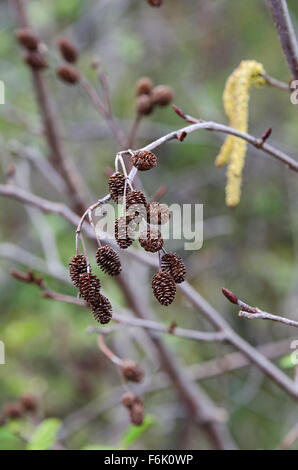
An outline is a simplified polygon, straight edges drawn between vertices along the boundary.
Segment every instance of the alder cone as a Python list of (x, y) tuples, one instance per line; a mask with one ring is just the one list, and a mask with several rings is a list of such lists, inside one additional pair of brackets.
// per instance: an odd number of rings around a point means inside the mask
[(152, 100), (154, 104), (162, 106), (165, 106), (170, 104), (174, 97), (174, 93), (171, 87), (170, 87), (166, 85), (159, 85), (155, 87), (154, 87), (152, 91)]
[(4, 418), (9, 418), (13, 419), (20, 418), (24, 413), (24, 409), (22, 405), (19, 401), (12, 401), (14, 402), (10, 402), (4, 405), (3, 410), (3, 414)]
[(77, 48), (72, 42), (65, 38), (60, 38), (58, 42), (58, 47), (60, 52), (62, 56), (66, 61), (70, 63), (74, 63), (78, 60), (79, 52)]
[(37, 398), (33, 395), (29, 394), (25, 394), (21, 396), (20, 401), (20, 402), (24, 409), (25, 410), (29, 412), (34, 412), (37, 410), (38, 406), (38, 402)]
[(92, 310), (94, 318), (100, 323), (102, 324), (106, 324), (110, 322), (112, 318), (112, 307), (110, 302), (106, 297), (101, 294), (97, 297), (97, 301), (92, 304)]
[(134, 218), (134, 220), (138, 223), (140, 222), (142, 218), (146, 218), (147, 210), (147, 203), (145, 195), (140, 191), (136, 190), (132, 190), (128, 195), (126, 199), (126, 207), (128, 215)]
[(48, 66), (47, 62), (45, 58), (40, 52), (36, 51), (31, 51), (24, 55), (24, 60), (32, 69), (40, 71), (46, 69)]
[(115, 236), (117, 243), (118, 244), (120, 248), (125, 249), (129, 247), (133, 242), (134, 238), (134, 233), (136, 228), (136, 224), (131, 216), (122, 216), (115, 220)]
[(70, 65), (66, 64), (59, 67), (56, 71), (58, 78), (65, 83), (70, 85), (74, 85), (77, 84), (80, 78), (78, 70), (74, 67)]
[(153, 103), (151, 98), (150, 95), (146, 94), (145, 94), (138, 96), (136, 102), (136, 108), (139, 115), (148, 115), (152, 112), (153, 108)]
[(148, 77), (142, 77), (137, 81), (136, 86), (136, 95), (139, 96), (144, 95), (148, 95), (150, 94), (153, 87), (153, 83), (151, 79)]
[(161, 225), (167, 223), (170, 218), (170, 213), (167, 205), (159, 202), (151, 202), (147, 204), (147, 222), (154, 225)]
[(27, 49), (31, 51), (36, 51), (38, 47), (39, 43), (39, 36), (30, 28), (21, 28), (17, 29), (15, 34), (18, 42), (22, 46)]
[(146, 171), (151, 169), (157, 166), (157, 159), (156, 155), (152, 152), (144, 150), (142, 150), (135, 153), (132, 158), (132, 162), (135, 167), (140, 171)]
[(113, 248), (106, 246), (97, 249), (96, 255), (96, 259), (97, 263), (101, 268), (102, 270), (112, 276), (114, 276), (120, 274), (121, 270), (121, 264), (120, 259), (117, 253)]
[[(118, 202), (118, 199), (124, 195), (125, 181), (125, 176), (121, 173), (117, 171), (116, 170), (109, 178), (109, 190), (111, 198), (116, 202)], [(130, 185), (127, 185), (126, 190), (126, 194), (129, 194), (131, 190), (129, 186)]]
[(129, 380), (133, 382), (137, 382), (137, 383), (142, 381), (144, 376), (144, 372), (140, 365), (138, 364), (134, 361), (129, 359), (124, 359), (123, 363), (121, 368), (123, 376), (128, 380)]
[(88, 272), (87, 271), (87, 261), (84, 255), (80, 254), (77, 254), (70, 259), (69, 266), (69, 270), (70, 278), (73, 284), (78, 288), (79, 288), (80, 280), (80, 274)]
[(142, 424), (144, 419), (145, 409), (144, 411), (144, 406), (142, 400), (138, 397), (136, 396), (131, 407), (129, 408), (130, 414), (131, 423), (137, 426), (143, 425)]
[(164, 272), (169, 273), (177, 284), (184, 282), (186, 273), (186, 267), (182, 259), (174, 253), (167, 253), (162, 256), (161, 261), (161, 270)]
[(154, 253), (160, 250), (163, 246), (163, 239), (159, 230), (152, 227), (149, 227), (146, 231), (142, 232), (139, 238), (139, 242), (143, 249), (146, 251)]
[(162, 305), (166, 306), (170, 305), (173, 301), (175, 297), (176, 292), (176, 288), (175, 281), (169, 273), (163, 272), (159, 272), (153, 276), (152, 281), (152, 285), (153, 293), (155, 297)]
[(94, 274), (86, 272), (87, 273), (80, 274), (79, 290), (81, 295), (85, 301), (92, 305), (96, 303), (99, 297), (100, 293), (100, 289), (101, 285), (99, 280)]
[(153, 7), (158, 7), (162, 5), (162, 0), (146, 0), (149, 5)]
[(133, 393), (129, 392), (125, 392), (127, 393), (124, 393), (121, 399), (123, 406), (130, 408), (133, 404), (134, 401), (136, 397)]

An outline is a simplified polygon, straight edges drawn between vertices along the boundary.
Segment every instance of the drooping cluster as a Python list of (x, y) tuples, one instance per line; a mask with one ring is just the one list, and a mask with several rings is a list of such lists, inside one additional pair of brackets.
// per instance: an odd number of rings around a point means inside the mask
[(16, 38), (19, 43), (25, 50), (25, 54), (23, 58), (25, 63), (31, 67), (34, 71), (40, 71), (46, 69), (48, 66), (47, 60), (45, 54), (45, 48), (42, 46), (40, 38), (37, 33), (30, 28), (24, 27), (16, 30)]
[[(79, 290), (80, 295), (89, 305), (95, 319), (102, 324), (108, 323), (112, 318), (112, 307), (110, 302), (101, 292), (101, 285), (100, 281), (96, 275), (92, 273), (84, 254), (77, 254), (71, 258), (69, 264), (69, 272), (71, 281)], [(96, 261), (102, 271), (112, 276), (118, 275), (121, 271), (121, 265), (119, 257), (113, 248), (106, 246), (98, 247), (96, 254)]]
[[(131, 246), (135, 238), (136, 230), (141, 227), (138, 238), (140, 246), (146, 251), (152, 253), (158, 253), (160, 262), (160, 271), (153, 276), (152, 283), (153, 294), (162, 305), (167, 306), (173, 302), (176, 292), (176, 283), (180, 283), (184, 281), (186, 272), (185, 266), (181, 258), (174, 253), (166, 253), (164, 246), (164, 242), (161, 231), (161, 226), (169, 221), (170, 215), (168, 206), (157, 201), (151, 201), (147, 202), (145, 195), (139, 190), (132, 188), (131, 183), (121, 172), (117, 171), (109, 177), (109, 186), (111, 198), (116, 202), (123, 203), (123, 214), (115, 220), (115, 238), (117, 243), (121, 249), (126, 249)], [(140, 171), (146, 171), (154, 168), (157, 164), (157, 157), (153, 152), (145, 150), (141, 150), (134, 152), (131, 151), (132, 165)], [(140, 88), (144, 94), (150, 89), (150, 82), (144, 79), (140, 84)], [(162, 256), (160, 254), (161, 250), (164, 252)]]
[(56, 71), (57, 76), (60, 80), (69, 85), (74, 85), (78, 83), (80, 79), (80, 74), (77, 68), (74, 64), (78, 61), (79, 55), (79, 51), (75, 44), (66, 38), (63, 37), (58, 40), (57, 46), (60, 53), (62, 57), (66, 62), (59, 66)]
[[(148, 77), (142, 77), (137, 81), (136, 86), (136, 109), (139, 116), (149, 115), (153, 110), (155, 106), (166, 106), (170, 104), (173, 99), (174, 95), (172, 88), (166, 85), (160, 85), (154, 86), (152, 80)], [(152, 5), (153, 6), (160, 6), (158, 5)]]
[[(259, 87), (265, 84), (265, 80), (263, 76), (265, 72), (263, 65), (255, 61), (252, 60), (248, 61), (242, 61), (230, 76), (227, 81), (223, 95), (223, 102), (225, 111), (230, 121), (230, 126), (246, 134), (248, 126), (248, 114), (249, 92), (251, 86), (255, 85)], [(246, 141), (237, 137), (229, 135), (225, 141), (216, 160), (216, 165), (221, 166), (227, 164), (226, 204), (230, 207), (235, 207), (240, 201), (243, 170), (247, 145)]]

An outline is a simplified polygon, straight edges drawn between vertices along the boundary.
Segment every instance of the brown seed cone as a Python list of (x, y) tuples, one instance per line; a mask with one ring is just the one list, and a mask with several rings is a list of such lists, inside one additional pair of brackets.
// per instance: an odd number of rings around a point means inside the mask
[(70, 65), (66, 64), (59, 67), (56, 71), (58, 78), (65, 83), (72, 85), (76, 84), (79, 81), (80, 77), (78, 70), (74, 67)]
[(79, 54), (78, 48), (70, 41), (66, 38), (63, 37), (58, 40), (58, 47), (60, 52), (62, 56), (66, 61), (70, 63), (74, 63), (77, 61)]
[(142, 77), (137, 81), (136, 86), (136, 94), (137, 96), (146, 95), (150, 94), (153, 87), (153, 83), (151, 79), (148, 77)]
[(153, 225), (159, 225), (167, 223), (170, 218), (171, 214), (170, 213), (167, 205), (159, 202), (151, 202), (147, 204), (147, 222)]
[(79, 288), (80, 280), (80, 274), (88, 272), (87, 271), (87, 261), (84, 255), (82, 254), (77, 254), (70, 259), (69, 266), (69, 272), (72, 283), (78, 288)]
[(162, 0), (146, 0), (149, 5), (154, 7), (158, 7), (162, 5)]
[(140, 223), (142, 219), (142, 218), (146, 218), (147, 210), (147, 203), (145, 195), (140, 191), (136, 190), (132, 190), (128, 195), (126, 199), (126, 207), (128, 215), (133, 217), (136, 222), (136, 223)]
[(142, 425), (144, 419), (145, 409), (144, 411), (144, 406), (142, 401), (139, 397), (135, 397), (134, 401), (131, 407), (129, 408), (130, 414), (131, 423), (138, 426)]
[(137, 113), (140, 115), (148, 115), (152, 112), (153, 108), (153, 103), (150, 95), (144, 94), (137, 97), (136, 104)]
[(31, 51), (36, 51), (38, 47), (39, 43), (39, 36), (30, 28), (20, 28), (18, 29), (17, 29), (15, 34), (16, 38), (20, 45), (21, 45), (25, 48)]
[(156, 298), (162, 305), (166, 306), (170, 305), (173, 301), (175, 297), (176, 292), (176, 288), (175, 281), (169, 273), (163, 272), (159, 272), (153, 276), (152, 281), (152, 285), (153, 293)]
[(118, 244), (120, 248), (125, 249), (129, 247), (133, 242), (134, 238), (134, 234), (136, 226), (135, 222), (131, 216), (122, 216), (115, 220), (115, 237)]
[(156, 155), (152, 152), (144, 150), (143, 150), (134, 154), (132, 158), (132, 162), (135, 167), (140, 171), (146, 171), (152, 169), (152, 168), (157, 166), (157, 159)]
[(96, 302), (92, 304), (92, 310), (94, 317), (98, 322), (102, 324), (106, 324), (109, 323), (112, 318), (112, 307), (110, 301), (104, 296), (100, 294)]
[(136, 397), (133, 393), (129, 392), (125, 392), (127, 393), (124, 393), (121, 399), (123, 406), (130, 408), (133, 404), (134, 401)]
[(123, 359), (122, 368), (121, 366), (123, 376), (128, 380), (129, 380), (133, 382), (140, 382), (142, 381), (144, 376), (144, 372), (140, 365), (138, 364), (134, 361), (129, 359), (125, 359), (124, 361)]
[(157, 229), (152, 227), (148, 227), (147, 230), (141, 233), (139, 238), (139, 242), (143, 249), (146, 251), (154, 253), (160, 250), (163, 246), (163, 239), (161, 235), (161, 232)]
[(20, 401), (12, 401), (14, 402), (10, 402), (4, 405), (3, 410), (3, 417), (14, 419), (19, 418), (24, 414), (24, 409)]
[(30, 394), (25, 394), (20, 397), (20, 401), (24, 409), (25, 410), (29, 412), (34, 412), (37, 410), (38, 406), (38, 401), (36, 397)]
[(99, 280), (94, 274), (86, 272), (87, 273), (84, 273), (80, 274), (80, 278), (79, 287), (80, 293), (84, 300), (90, 304), (90, 305), (94, 305), (97, 302), (100, 295), (100, 289), (101, 285)]
[(174, 253), (167, 253), (169, 254), (164, 254), (161, 259), (161, 270), (166, 273), (169, 273), (177, 284), (182, 283), (185, 279), (186, 271), (186, 267), (182, 259)]
[(155, 87), (154, 87), (152, 91), (152, 99), (153, 103), (157, 105), (164, 106), (168, 105), (172, 101), (174, 97), (174, 93), (171, 87), (170, 87), (166, 85), (159, 85)]
[(24, 55), (24, 62), (32, 68), (32, 69), (41, 71), (42, 70), (46, 69), (48, 66), (47, 62), (45, 58), (40, 52), (36, 51), (32, 51), (27, 53)]
[(120, 259), (117, 253), (113, 248), (106, 246), (97, 249), (96, 255), (96, 259), (97, 263), (101, 268), (102, 270), (112, 276), (118, 275), (121, 271), (121, 264)]
[[(110, 176), (109, 181), (109, 191), (112, 198), (115, 202), (118, 202), (118, 199), (123, 197), (125, 185), (125, 176), (121, 173), (117, 171)], [(126, 194), (129, 194), (131, 190), (129, 185), (127, 184), (126, 190)]]

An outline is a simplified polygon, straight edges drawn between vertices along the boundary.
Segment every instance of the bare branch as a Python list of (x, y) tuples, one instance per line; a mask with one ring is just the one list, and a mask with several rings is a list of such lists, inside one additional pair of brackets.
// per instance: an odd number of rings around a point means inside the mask
[(298, 80), (298, 45), (296, 36), (295, 32), (290, 16), (288, 9), (286, 0), (268, 0), (273, 16), (279, 36), (282, 47), (287, 61), (290, 69), (292, 73), (293, 79)]

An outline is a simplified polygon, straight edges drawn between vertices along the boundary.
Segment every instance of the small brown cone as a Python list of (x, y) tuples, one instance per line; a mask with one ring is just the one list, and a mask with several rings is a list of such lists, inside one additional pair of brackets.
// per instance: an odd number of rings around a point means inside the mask
[(15, 400), (17, 401), (10, 402), (4, 405), (3, 410), (3, 416), (6, 418), (16, 419), (22, 417), (24, 413), (24, 409), (20, 401)]
[(46, 69), (48, 66), (47, 62), (45, 58), (40, 52), (36, 51), (32, 51), (27, 53), (24, 55), (24, 60), (32, 69), (40, 71)]
[(59, 39), (58, 43), (58, 47), (60, 52), (62, 56), (66, 61), (70, 63), (74, 63), (78, 60), (79, 52), (76, 46), (70, 41), (66, 38), (63, 37)]
[[(117, 171), (110, 176), (109, 181), (109, 191), (112, 199), (116, 202), (118, 202), (118, 199), (123, 197), (125, 185), (125, 176), (121, 173)], [(126, 190), (126, 194), (129, 194), (131, 190), (129, 185), (127, 183)]]
[(144, 94), (137, 97), (136, 104), (137, 113), (140, 115), (148, 115), (152, 112), (153, 108), (153, 103), (151, 98), (150, 95), (149, 95)]
[(174, 97), (174, 93), (171, 87), (170, 87), (166, 85), (159, 85), (155, 87), (154, 87), (152, 91), (152, 100), (154, 104), (162, 106), (165, 106), (170, 104)]
[(177, 284), (180, 283), (184, 282), (186, 273), (186, 268), (184, 263), (182, 259), (174, 253), (167, 253), (162, 256), (161, 261), (161, 270), (164, 272), (169, 273)]
[(153, 225), (159, 225), (164, 224), (168, 222), (170, 218), (170, 213), (167, 205), (159, 202), (151, 202), (147, 204), (147, 222)]
[(131, 392), (127, 392), (125, 393), (124, 393), (121, 399), (123, 406), (130, 408), (132, 406), (136, 396), (132, 393)]
[(120, 248), (125, 249), (129, 247), (133, 242), (134, 238), (134, 233), (136, 228), (136, 224), (131, 216), (122, 216), (115, 220), (115, 237), (118, 244)]
[(80, 274), (80, 278), (79, 287), (80, 293), (84, 300), (92, 305), (96, 303), (98, 300), (100, 293), (100, 282), (99, 280), (94, 274), (86, 272), (87, 273)]
[(116, 251), (112, 248), (108, 246), (104, 246), (97, 249), (96, 255), (96, 259), (97, 263), (101, 268), (102, 270), (112, 276), (114, 276), (120, 274), (121, 270), (121, 264), (120, 259)]
[(37, 410), (38, 406), (38, 401), (36, 397), (34, 395), (30, 394), (25, 394), (20, 397), (20, 401), (25, 411), (30, 412), (34, 412)]
[(18, 29), (17, 29), (15, 34), (18, 42), (22, 46), (27, 49), (31, 51), (35, 51), (38, 49), (39, 41), (40, 40), (38, 35), (30, 28), (20, 28)]
[(65, 83), (70, 85), (74, 85), (78, 83), (80, 76), (78, 70), (73, 66), (67, 64), (59, 67), (56, 71), (58, 78)]
[(151, 79), (148, 77), (142, 77), (137, 81), (136, 86), (136, 95), (139, 96), (144, 95), (148, 95), (150, 94), (153, 87), (153, 83)]
[(147, 203), (145, 195), (140, 191), (136, 190), (132, 190), (127, 196), (126, 201), (126, 208), (128, 215), (133, 217), (137, 224), (141, 222), (142, 218), (146, 218), (147, 210)]
[(97, 301), (92, 304), (92, 310), (95, 320), (102, 324), (106, 324), (110, 322), (112, 318), (112, 307), (110, 301), (104, 296), (100, 294), (97, 299)]
[(80, 280), (80, 274), (88, 272), (87, 271), (87, 262), (85, 256), (81, 254), (76, 255), (70, 259), (69, 266), (69, 272), (72, 283), (78, 288), (79, 288)]
[(144, 150), (143, 150), (134, 154), (132, 158), (132, 162), (135, 167), (140, 171), (146, 171), (151, 169), (157, 166), (157, 159), (156, 155), (152, 152)]
[(154, 253), (160, 250), (163, 246), (163, 239), (159, 230), (152, 227), (148, 227), (147, 230), (141, 233), (139, 238), (139, 242), (143, 249), (146, 251)]
[(158, 7), (162, 5), (162, 0), (146, 0), (149, 5), (153, 7)]
[(134, 401), (132, 405), (129, 410), (130, 412), (131, 423), (137, 426), (143, 425), (142, 424), (144, 419), (145, 409), (144, 411), (144, 406), (142, 401), (139, 397), (135, 397)]
[(163, 272), (159, 272), (153, 276), (152, 281), (152, 285), (153, 293), (156, 298), (162, 305), (166, 306), (170, 305), (173, 301), (175, 297), (176, 291), (176, 287), (175, 282), (171, 275)]
[(124, 359), (122, 365), (121, 369), (123, 375), (126, 379), (137, 383), (142, 381), (144, 376), (144, 372), (140, 365), (138, 364), (134, 361), (129, 359)]

